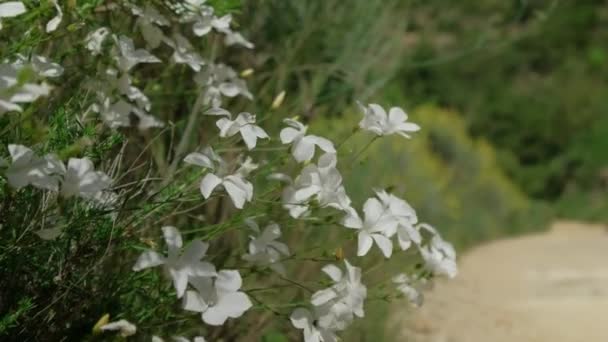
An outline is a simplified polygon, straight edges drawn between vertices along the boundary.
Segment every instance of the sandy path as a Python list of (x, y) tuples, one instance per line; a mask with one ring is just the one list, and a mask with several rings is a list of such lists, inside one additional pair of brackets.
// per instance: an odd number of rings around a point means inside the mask
[(413, 313), (408, 313), (409, 327), (400, 340), (432, 342), (494, 342), (512, 341), (533, 342), (608, 342), (608, 231), (601, 227), (569, 222), (560, 222), (555, 224), (550, 232), (494, 242), (475, 249), (460, 259), (460, 275), (452, 281), (439, 282), (435, 288), (427, 294), (425, 306)]

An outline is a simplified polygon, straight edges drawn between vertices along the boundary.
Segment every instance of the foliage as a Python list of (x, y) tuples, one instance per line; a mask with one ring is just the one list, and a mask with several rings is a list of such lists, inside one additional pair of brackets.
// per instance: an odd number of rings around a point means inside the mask
[(607, 108), (603, 96), (607, 89), (604, 83), (606, 76), (605, 49), (606, 31), (602, 29), (607, 20), (605, 4), (601, 1), (589, 0), (572, 2), (564, 1), (516, 1), (510, 2), (486, 0), (484, 1), (462, 1), (448, 5), (434, 1), (419, 3), (412, 8), (414, 20), (410, 28), (410, 51), (408, 60), (404, 62), (399, 80), (412, 103), (431, 101), (445, 107), (454, 108), (464, 116), (471, 134), (486, 137), (498, 150), (498, 160), (509, 176), (528, 194), (537, 198), (552, 200), (557, 198), (573, 183), (587, 191), (598, 181), (606, 156), (602, 138), (593, 138), (604, 127)]

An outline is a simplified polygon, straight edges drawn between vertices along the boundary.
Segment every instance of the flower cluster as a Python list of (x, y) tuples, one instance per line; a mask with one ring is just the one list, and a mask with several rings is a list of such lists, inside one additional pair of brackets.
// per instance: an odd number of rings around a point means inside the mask
[[(414, 209), (404, 200), (384, 190), (376, 190), (358, 212), (349, 196), (339, 166), (340, 147), (327, 138), (308, 133), (308, 126), (294, 118), (283, 119), (284, 127), (278, 132), (266, 131), (261, 125), (267, 118), (244, 111), (234, 115), (228, 110), (229, 100), (238, 96), (253, 100), (246, 83), (233, 68), (212, 59), (205, 59), (196, 38), (211, 36), (222, 37), (226, 46), (238, 45), (252, 50), (254, 45), (231, 27), (232, 15), (219, 16), (205, 0), (187, 0), (159, 10), (150, 2), (141, 7), (129, 2), (111, 4), (125, 10), (137, 32), (128, 34), (114, 28), (94, 27), (81, 42), (97, 72), (87, 77), (84, 115), (78, 118), (78, 123), (94, 122), (99, 130), (130, 132), (128, 126), (144, 130), (162, 127), (183, 129), (165, 116), (155, 97), (154, 86), (146, 83), (139, 73), (150, 70), (169, 74), (177, 69), (179, 77), (189, 78), (195, 91), (190, 115), (179, 144), (170, 147), (171, 163), (160, 175), (162, 185), (157, 189), (137, 189), (136, 194), (148, 193), (148, 200), (175, 183), (180, 171), (195, 180), (184, 186), (172, 188), (173, 193), (190, 191), (199, 208), (213, 203), (215, 222), (201, 214), (195, 217), (207, 229), (206, 233), (189, 239), (187, 233), (199, 232), (203, 229), (180, 232), (175, 226), (163, 224), (161, 229), (167, 251), (164, 255), (154, 248), (143, 251), (132, 266), (133, 273), (160, 266), (170, 282), (163, 281), (168, 291), (174, 291), (183, 311), (199, 314), (205, 324), (217, 327), (242, 316), (257, 303), (262, 308), (272, 308), (254, 296), (256, 291), (250, 284), (268, 284), (277, 279), (309, 289), (291, 278), (289, 263), (301, 256), (300, 249), (289, 245), (296, 226), (306, 228), (307, 223), (316, 219), (333, 226), (356, 241), (356, 257), (363, 258), (376, 248), (387, 259), (396, 254), (395, 245), (402, 251), (415, 250), (425, 265), (419, 274), (399, 274), (391, 277), (396, 289), (416, 305), (422, 304), (421, 286), (431, 274), (453, 277), (457, 274), (456, 252), (434, 227), (420, 221)], [(39, 155), (31, 148), (18, 144), (8, 144), (9, 160), (0, 160), (1, 174), (15, 191), (30, 186), (64, 200), (75, 197), (112, 209), (118, 198), (115, 181), (106, 173), (95, 169), (93, 161), (87, 157), (59, 159), (60, 151)], [(332, 342), (358, 318), (364, 318), (368, 291), (360, 265), (366, 264), (354, 256), (344, 261), (344, 269), (330, 263), (320, 268), (332, 283), (325, 288), (325, 279), (318, 279), (316, 291), (293, 311), (278, 313), (289, 317), (294, 327), (301, 330), (305, 342)], [(25, 111), (23, 106), (45, 96), (51, 96), (53, 88), (46, 80), (60, 77), (66, 72), (62, 66), (41, 55), (32, 54), (28, 56), (18, 55), (0, 64), (0, 114)], [(371, 132), (375, 138), (397, 134), (407, 138), (420, 129), (401, 108), (393, 107), (387, 111), (377, 104), (359, 105), (363, 113), (358, 132)], [(222, 246), (218, 236), (229, 230), (236, 234), (243, 230), (241, 248), (235, 248), (228, 257), (207, 254), (210, 247)], [(189, 149), (198, 120), (216, 119), (217, 136), (202, 138), (204, 148)], [(99, 332), (114, 331), (126, 337), (137, 333), (138, 329), (126, 319), (100, 325)], [(28, 11), (21, 1), (0, 3), (0, 19), (9, 20)], [(56, 16), (45, 24), (47, 34), (58, 30), (63, 20), (63, 5), (51, 0)], [(285, 163), (272, 165), (257, 154), (278, 140), (271, 148)], [(258, 187), (262, 178), (281, 181), (270, 190), (270, 201)], [(282, 91), (271, 107), (278, 110), (286, 95)], [(275, 204), (278, 212), (265, 210), (261, 203)], [(37, 152), (49, 149), (31, 144)], [(128, 237), (138, 230), (129, 225)], [(176, 341), (189, 341), (183, 337), (172, 337)], [(224, 225), (228, 216), (234, 225)], [(195, 336), (194, 341), (204, 342), (204, 338)], [(247, 266), (233, 265), (234, 259)], [(161, 337), (153, 336), (152, 341), (162, 341)], [(324, 263), (326, 259), (310, 258)]]

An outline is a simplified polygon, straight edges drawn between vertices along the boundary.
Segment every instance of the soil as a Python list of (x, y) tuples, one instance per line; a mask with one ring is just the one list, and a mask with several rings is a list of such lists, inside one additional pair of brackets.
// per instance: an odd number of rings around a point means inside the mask
[(460, 273), (456, 279), (438, 281), (433, 289), (425, 294), (425, 303), (421, 309), (408, 310), (390, 321), (392, 328), (399, 326), (400, 341), (429, 342), (553, 342), (608, 341), (608, 232), (604, 226), (565, 221), (555, 223), (548, 232), (492, 242), (474, 249), (459, 259)]

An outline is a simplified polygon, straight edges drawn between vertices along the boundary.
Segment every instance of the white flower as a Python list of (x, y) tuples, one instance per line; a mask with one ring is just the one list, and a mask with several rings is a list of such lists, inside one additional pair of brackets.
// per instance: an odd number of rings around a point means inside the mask
[(215, 280), (209, 277), (196, 277), (191, 279), (190, 282), (197, 291), (188, 290), (184, 298), (183, 306), (185, 310), (202, 313), (202, 318), (205, 323), (216, 326), (224, 324), (228, 318), (237, 318), (243, 315), (252, 305), (247, 295), (243, 292), (239, 291), (242, 285), (242, 279), (238, 271), (234, 270), (221, 270), (217, 275)]
[[(145, 130), (154, 127), (161, 127), (165, 124), (154, 117), (146, 113), (141, 109), (121, 99), (113, 103), (112, 100), (104, 94), (98, 94), (100, 99), (99, 103), (92, 105), (91, 109), (95, 112), (99, 113), (103, 121), (111, 128), (126, 127), (131, 126), (130, 114), (133, 114), (138, 120), (138, 128), (141, 130)], [(137, 101), (138, 98), (137, 91), (132, 94)], [(138, 99), (143, 100), (143, 98)]]
[(365, 216), (363, 221), (354, 209), (347, 215), (343, 221), (344, 226), (359, 230), (358, 237), (358, 256), (363, 256), (367, 254), (374, 242), (379, 247), (386, 258), (390, 257), (392, 253), (393, 245), (389, 238), (392, 232), (394, 232), (398, 223), (389, 213), (386, 207), (376, 198), (369, 198), (365, 203), (363, 209)]
[(212, 193), (220, 184), (225, 189), (237, 209), (242, 209), (245, 203), (252, 200), (253, 196), (253, 185), (244, 178), (245, 176), (243, 169), (238, 170), (231, 175), (228, 171), (226, 162), (220, 157), (209, 147), (201, 153), (195, 152), (188, 155), (184, 158), (184, 162), (217, 171), (214, 173), (207, 173), (201, 181), (200, 186), (201, 193), (206, 200)]
[(179, 254), (183, 244), (180, 232), (174, 227), (167, 226), (162, 228), (164, 238), (168, 248), (168, 255), (166, 257), (154, 251), (149, 250), (141, 254), (133, 267), (133, 271), (139, 271), (148, 268), (163, 265), (165, 270), (168, 272), (172, 279), (178, 298), (182, 297), (186, 289), (189, 278), (199, 276), (207, 277), (216, 275), (215, 268), (211, 263), (200, 261), (205, 255), (209, 245), (199, 240), (192, 240), (186, 247), (181, 255)]
[(41, 76), (46, 77), (58, 77), (62, 75), (64, 70), (62, 66), (56, 63), (54, 63), (47, 58), (42, 56), (33, 55), (31, 60), (33, 69)]
[(292, 144), (292, 154), (298, 162), (309, 162), (314, 156), (315, 146), (317, 146), (326, 153), (336, 153), (333, 143), (327, 139), (313, 135), (306, 135), (307, 128), (308, 127), (297, 121), (292, 119), (285, 119), (284, 122), (289, 126), (281, 130), (280, 134), (281, 142), (284, 144)]
[(229, 46), (236, 45), (240, 45), (244, 47), (249, 49), (253, 49), (255, 47), (253, 43), (244, 38), (240, 33), (231, 31), (226, 31), (225, 44)]
[(19, 16), (27, 11), (24, 5), (21, 1), (8, 1), (0, 4), (0, 31), (2, 28), (2, 23), (1, 18), (9, 18)]
[(422, 305), (424, 298), (422, 292), (414, 286), (413, 280), (405, 274), (400, 274), (392, 278), (392, 282), (396, 285), (397, 289), (405, 295), (409, 299), (410, 303), (418, 307)]
[[(305, 167), (295, 181), (292, 187), (287, 189), (287, 193), (283, 200), (289, 200), (288, 205), (304, 205), (311, 199), (316, 199), (321, 207), (332, 207), (336, 209), (346, 211), (350, 210), (350, 206), (351, 200), (347, 195), (342, 184), (342, 178), (336, 167), (337, 161), (335, 154), (326, 153), (319, 158), (317, 165), (312, 164)], [(296, 214), (303, 210), (301, 210), (292, 212)], [(291, 215), (295, 218), (299, 217)]]
[(364, 116), (358, 127), (372, 132), (379, 136), (395, 134), (395, 133), (410, 139), (409, 133), (420, 131), (420, 127), (416, 124), (407, 121), (408, 116), (400, 107), (392, 107), (387, 115), (386, 111), (378, 104), (369, 104), (367, 108), (360, 104), (359, 105), (363, 112)]
[(129, 5), (133, 14), (139, 17), (136, 22), (136, 24), (140, 29), (145, 41), (152, 50), (158, 47), (162, 41), (164, 36), (163, 31), (157, 26), (169, 26), (170, 22), (154, 7), (147, 2), (143, 10), (135, 5)]
[(431, 240), (427, 244), (420, 247), (419, 249), (422, 256), (428, 269), (434, 273), (440, 275), (444, 275), (450, 278), (452, 278), (456, 276), (458, 272), (456, 261), (456, 253), (453, 247), (449, 242), (445, 241), (433, 227), (427, 224), (420, 224), (418, 229), (423, 229), (432, 234)]
[(70, 158), (67, 165), (67, 170), (61, 188), (61, 194), (65, 197), (71, 197), (77, 195), (86, 198), (94, 198), (99, 193), (109, 188), (111, 184), (111, 180), (109, 176), (100, 171), (95, 171), (92, 161), (87, 158)]
[(101, 54), (103, 45), (103, 43), (107, 37), (110, 33), (109, 29), (105, 27), (101, 27), (89, 33), (85, 38), (85, 45), (88, 50), (91, 51), (92, 55), (95, 56)]
[[(388, 210), (389, 214), (398, 222), (397, 230), (398, 242), (402, 250), (408, 250), (412, 243), (420, 245), (422, 238), (418, 230), (415, 226), (417, 224), (418, 220), (415, 210), (405, 201), (391, 194), (389, 194), (384, 191), (376, 191), (377, 196)], [(392, 236), (394, 232), (390, 232), (387, 236)]]
[(315, 292), (311, 298), (311, 302), (320, 312), (319, 325), (336, 330), (343, 330), (349, 325), (353, 318), (353, 315), (359, 317), (364, 317), (364, 302), (367, 296), (367, 289), (361, 282), (361, 269), (353, 266), (345, 260), (346, 270), (346, 275), (344, 275), (341, 269), (334, 265), (327, 265), (321, 270), (325, 273), (334, 281), (334, 285), (329, 288)]
[(184, 64), (188, 65), (191, 69), (197, 72), (201, 70), (201, 66), (205, 64), (204, 60), (195, 50), (187, 39), (187, 38), (177, 33), (173, 35), (173, 39), (166, 38), (164, 39), (165, 43), (173, 48), (174, 52), (171, 58), (175, 63), (180, 64)]
[(227, 117), (217, 120), (216, 125), (220, 130), (220, 137), (230, 137), (240, 133), (248, 149), (251, 150), (256, 147), (257, 141), (258, 138), (263, 139), (269, 138), (268, 134), (260, 127), (256, 125), (256, 116), (245, 112), (238, 114), (235, 120), (231, 120), (230, 115), (227, 111)]
[(51, 0), (51, 1), (54, 5), (57, 11), (57, 15), (48, 22), (46, 26), (46, 32), (49, 33), (54, 31), (57, 29), (63, 18), (63, 13), (61, 8), (57, 0)]
[[(191, 342), (191, 340), (181, 336), (174, 336), (170, 339), (175, 342)], [(205, 338), (200, 336), (199, 336), (192, 338), (192, 342), (206, 342)], [(157, 336), (152, 336), (152, 342), (164, 342), (164, 339), (161, 338)]]
[(303, 330), (304, 342), (334, 342), (338, 341), (337, 337), (334, 331), (328, 328), (323, 327), (319, 325), (319, 318), (316, 313), (314, 314), (308, 310), (303, 308), (296, 308), (290, 316), (290, 319), (294, 327)]
[(192, 28), (195, 35), (200, 37), (208, 34), (213, 29), (219, 32), (225, 32), (229, 31), (232, 18), (230, 14), (217, 18), (214, 14), (213, 8), (208, 6), (203, 6), (201, 4), (192, 9), (198, 13), (193, 13), (187, 16), (183, 21), (190, 22), (194, 22)]
[(12, 159), (12, 163), (8, 168), (5, 173), (8, 183), (14, 188), (19, 189), (30, 184), (38, 188), (49, 190), (57, 191), (60, 177), (65, 173), (65, 167), (61, 161), (55, 156), (50, 154), (43, 157), (36, 156), (33, 151), (26, 146), (11, 144), (8, 149)]
[(100, 329), (103, 331), (119, 331), (121, 336), (124, 337), (135, 335), (137, 328), (135, 325), (126, 320), (122, 319), (121, 320), (103, 325)]
[(259, 235), (257, 237), (249, 235), (250, 241), (248, 247), (248, 253), (243, 256), (243, 259), (256, 264), (264, 266), (268, 266), (273, 270), (280, 274), (286, 276), (285, 266), (279, 262), (281, 258), (290, 255), (289, 249), (287, 245), (276, 240), (281, 237), (281, 230), (278, 224), (273, 223), (269, 225), (260, 233), (260, 230), (257, 224), (252, 219), (247, 219), (246, 224)]
[(23, 74), (20, 73), (22, 68), (25, 66), (25, 61), (19, 59), (14, 63), (0, 63), (0, 114), (10, 111), (20, 111), (23, 109), (17, 104), (33, 102), (42, 96), (48, 95), (52, 88), (45, 83), (40, 84), (24, 82), (20, 78)]
[(124, 72), (128, 72), (131, 68), (138, 64), (143, 63), (159, 63), (162, 61), (156, 57), (146, 50), (144, 49), (135, 49), (133, 42), (133, 40), (128, 37), (121, 35), (116, 41), (119, 50), (119, 54), (115, 55), (114, 57), (117, 62), (119, 69)]
[(249, 91), (244, 80), (240, 79), (235, 71), (231, 68), (223, 64), (215, 64), (209, 63), (196, 74), (194, 78), (195, 82), (202, 88), (199, 95), (202, 99), (204, 106), (220, 107), (222, 102), (222, 96), (233, 97), (240, 95), (250, 99), (254, 97)]
[(253, 197), (253, 185), (245, 179), (239, 174), (228, 175), (220, 177), (212, 173), (207, 173), (201, 181), (200, 188), (201, 193), (205, 199), (209, 198), (212, 192), (220, 185), (225, 189), (232, 201), (235, 207), (239, 209), (243, 208), (245, 202), (251, 201)]

